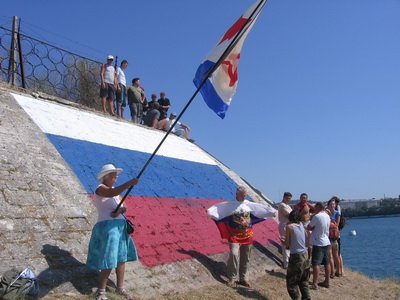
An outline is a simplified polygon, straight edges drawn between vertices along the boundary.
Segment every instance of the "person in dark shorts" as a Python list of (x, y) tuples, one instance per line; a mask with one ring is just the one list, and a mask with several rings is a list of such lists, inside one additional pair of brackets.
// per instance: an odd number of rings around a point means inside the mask
[[(312, 258), (313, 278), (312, 282), (311, 289), (317, 289), (317, 284), (322, 287), (329, 288), (330, 268), (330, 249), (331, 245), (329, 237), (330, 216), (326, 213), (324, 205), (320, 202), (315, 203), (315, 213), (312, 218), (307, 228), (307, 229), (312, 231), (311, 237), (312, 251)], [(325, 267), (325, 280), (318, 284), (319, 266), (323, 263)]]
[(115, 74), (115, 69), (113, 65), (112, 65), (114, 58), (112, 55), (108, 55), (107, 59), (107, 63), (101, 65), (100, 75), (101, 79), (100, 95), (103, 111), (105, 113), (107, 113), (107, 107), (108, 105), (110, 115), (115, 115), (114, 108), (115, 89), (117, 85), (117, 82)]

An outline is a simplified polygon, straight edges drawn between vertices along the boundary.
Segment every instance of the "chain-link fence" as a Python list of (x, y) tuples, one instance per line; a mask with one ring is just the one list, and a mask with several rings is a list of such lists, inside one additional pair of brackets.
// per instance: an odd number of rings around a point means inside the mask
[(60, 97), (74, 102), (78, 102), (89, 107), (100, 108), (98, 99), (99, 95), (100, 77), (100, 71), (101, 63), (84, 57), (62, 49), (21, 33), (15, 33), (3, 27), (0, 27), (0, 80), (34, 91), (39, 91), (51, 95)]
[(12, 38), (11, 31), (6, 29), (2, 27), (0, 27), (0, 80), (3, 81), (7, 82), (8, 80), (8, 74), (10, 58), (11, 38)]

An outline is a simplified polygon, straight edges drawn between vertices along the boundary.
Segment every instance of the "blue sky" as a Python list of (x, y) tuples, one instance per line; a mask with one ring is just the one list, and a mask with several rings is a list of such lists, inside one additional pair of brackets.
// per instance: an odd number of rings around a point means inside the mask
[[(400, 196), (400, 138), (400, 33), (400, 0), (341, 0), (337, 1), (317, 0), (269, 0), (244, 44), (239, 69), (238, 89), (226, 117), (223, 121), (207, 107), (199, 94), (181, 120), (192, 127), (191, 134), (198, 144), (235, 171), (274, 201), (280, 201), (283, 191), (291, 191), (297, 199), (301, 192), (307, 192), (312, 200), (327, 200), (333, 195), (348, 199), (394, 197)], [(222, 35), (255, 0), (219, 0), (187, 1), (179, 0), (113, 1), (40, 1), (16, 0), (3, 2), (0, 14), (0, 25), (10, 27), (13, 14), (22, 18), (21, 28), (23, 32), (91, 58), (103, 61), (109, 53), (127, 59), (130, 64), (126, 71), (129, 82), (133, 77), (140, 77), (149, 99), (151, 93), (165, 91), (173, 105), (172, 111), (179, 112), (196, 90), (192, 82), (197, 67)]]

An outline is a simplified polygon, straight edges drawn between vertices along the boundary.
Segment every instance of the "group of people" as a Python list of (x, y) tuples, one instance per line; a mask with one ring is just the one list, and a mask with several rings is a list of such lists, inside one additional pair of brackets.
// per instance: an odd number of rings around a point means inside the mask
[[(163, 130), (168, 131), (173, 124), (176, 117), (176, 113), (171, 113), (168, 118), (168, 111), (171, 106), (171, 102), (166, 96), (165, 92), (160, 92), (160, 96), (157, 100), (157, 94), (151, 94), (151, 101), (147, 101), (144, 90), (142, 86), (139, 78), (134, 78), (131, 85), (127, 86), (126, 77), (124, 71), (128, 65), (128, 60), (122, 60), (120, 66), (116, 68), (113, 66), (114, 56), (108, 55), (106, 63), (101, 65), (100, 76), (101, 81), (100, 94), (103, 112), (122, 118), (123, 118), (125, 109), (128, 103), (132, 122)], [(189, 137), (190, 127), (180, 122), (176, 122), (175, 126), (171, 130), (171, 132), (181, 137), (193, 142)]]
[[(309, 289), (329, 288), (331, 278), (343, 276), (343, 262), (340, 251), (340, 235), (334, 231), (334, 225), (339, 226), (341, 214), (338, 197), (331, 197), (326, 206), (320, 202), (313, 204), (308, 201), (308, 195), (304, 193), (300, 195), (300, 201), (293, 208), (289, 205), (293, 195), (288, 192), (284, 193), (282, 202), (278, 205), (278, 211), (266, 205), (246, 200), (247, 191), (243, 185), (236, 188), (236, 201), (228, 201), (214, 205), (207, 210), (207, 215), (215, 221), (222, 237), (229, 242), (230, 252), (227, 264), (227, 284), (232, 287), (239, 285), (246, 287), (251, 287), (248, 278), (248, 267), (254, 235), (253, 225), (264, 220), (278, 216), (283, 259), (282, 268), (287, 269), (286, 280), (287, 291), (292, 299), (310, 299)], [(95, 191), (95, 196), (92, 201), (98, 212), (98, 219), (93, 229), (88, 251), (87, 266), (100, 272), (97, 300), (106, 300), (106, 284), (112, 269), (116, 268), (117, 282), (116, 292), (127, 299), (131, 299), (124, 287), (125, 262), (138, 259), (136, 248), (131, 237), (127, 231), (127, 225), (124, 214), (127, 210), (123, 205), (119, 205), (121, 200), (119, 195), (126, 189), (138, 183), (138, 179), (134, 178), (120, 185), (115, 187), (117, 177), (123, 171), (111, 164), (106, 164), (101, 169), (98, 175), (99, 184)], [(325, 280), (319, 283), (319, 269), (322, 264), (325, 269)], [(313, 275), (312, 283), (309, 283), (311, 266)]]
[[(123, 204), (119, 205), (121, 201), (120, 194), (125, 190), (138, 183), (138, 178), (133, 178), (118, 186), (115, 186), (118, 176), (123, 170), (111, 164), (106, 164), (101, 169), (97, 177), (99, 184), (95, 191), (95, 196), (92, 200), (98, 212), (98, 219), (93, 228), (88, 250), (87, 265), (90, 269), (98, 270), (100, 273), (96, 300), (107, 300), (106, 291), (106, 285), (112, 269), (116, 269), (117, 284), (116, 293), (127, 299), (132, 299), (124, 287), (125, 262), (136, 261), (138, 257), (134, 242), (128, 232), (125, 217), (126, 208)], [(210, 207), (207, 212), (209, 217), (215, 220), (219, 225), (222, 237), (228, 240), (230, 247), (230, 254), (227, 264), (228, 285), (233, 287), (239, 284), (246, 287), (251, 287), (248, 278), (248, 264), (250, 260), (251, 246), (254, 234), (252, 225), (263, 220), (276, 217), (276, 210), (263, 204), (245, 200), (247, 193), (245, 186), (239, 186), (236, 191), (236, 201), (224, 202)]]
[[(278, 207), (279, 232), (281, 241), (282, 253), (282, 267), (287, 270), (286, 278), (287, 290), (292, 299), (300, 299), (310, 299), (309, 289), (318, 289), (318, 287), (329, 288), (330, 284), (330, 279), (343, 276), (343, 261), (340, 250), (340, 236), (339, 227), (341, 215), (341, 210), (339, 205), (340, 199), (334, 195), (325, 206), (321, 201), (313, 204), (308, 201), (308, 196), (305, 192), (301, 194), (299, 203), (292, 208), (289, 204), (293, 195), (289, 192), (285, 192), (282, 201)], [(324, 281), (319, 282), (319, 273), (321, 264), (324, 266)], [(311, 283), (309, 283), (310, 273), (311, 267), (313, 276)]]

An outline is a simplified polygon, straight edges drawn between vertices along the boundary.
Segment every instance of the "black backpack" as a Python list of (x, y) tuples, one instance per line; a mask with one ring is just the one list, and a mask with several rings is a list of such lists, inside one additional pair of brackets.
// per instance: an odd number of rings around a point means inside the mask
[(0, 283), (0, 299), (9, 300), (20, 299), (25, 297), (23, 296), (38, 297), (39, 288), (37, 280), (34, 276), (33, 272), (28, 268), (21, 272), (15, 269), (12, 269), (5, 272), (1, 278)]

